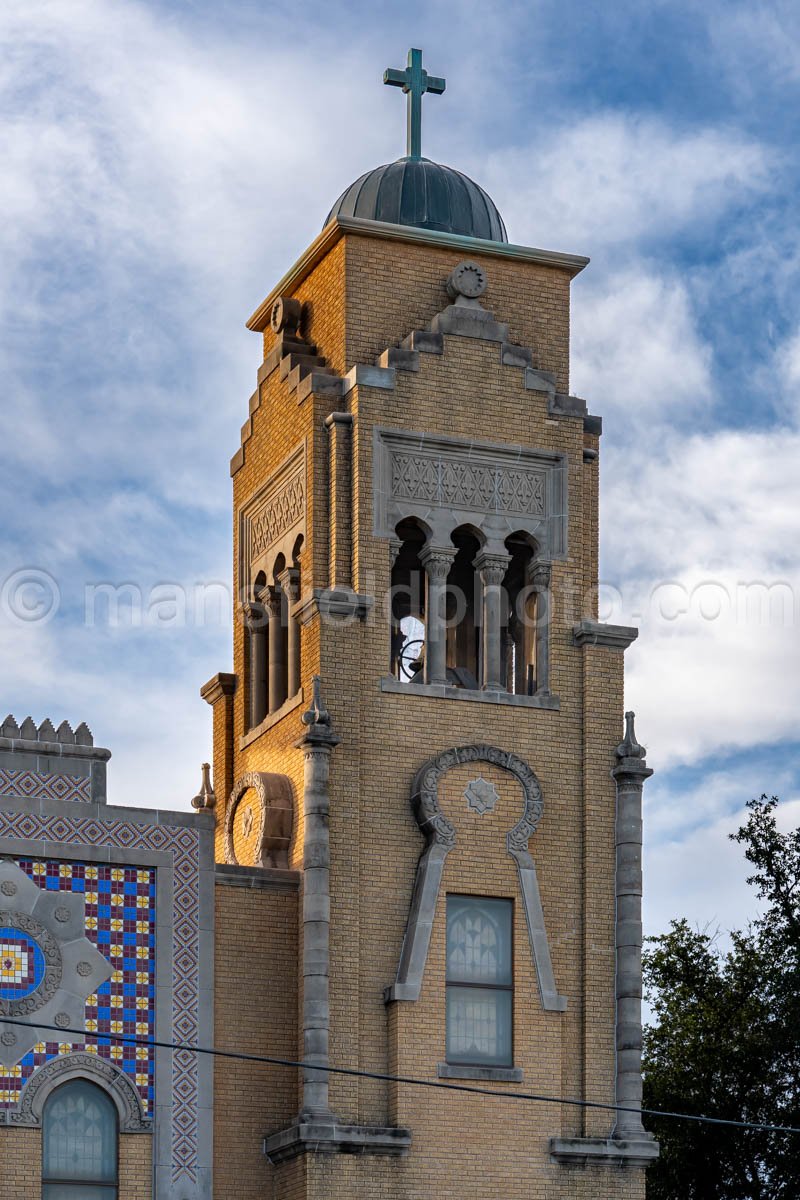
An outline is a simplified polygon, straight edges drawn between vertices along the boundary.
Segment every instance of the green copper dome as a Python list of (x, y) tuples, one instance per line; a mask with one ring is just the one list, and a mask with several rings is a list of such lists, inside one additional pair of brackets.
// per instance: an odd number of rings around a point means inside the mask
[(483, 189), (461, 172), (424, 158), (406, 157), (393, 163), (378, 167), (364, 174), (346, 189), (334, 205), (325, 222), (325, 226), (336, 216), (355, 217), (502, 242), (508, 241), (503, 220), (495, 204)]

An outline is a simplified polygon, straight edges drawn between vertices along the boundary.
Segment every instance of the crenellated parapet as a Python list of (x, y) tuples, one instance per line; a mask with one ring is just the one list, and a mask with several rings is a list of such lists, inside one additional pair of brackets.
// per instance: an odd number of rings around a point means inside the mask
[(69, 802), (106, 803), (106, 764), (111, 756), (110, 750), (95, 745), (91, 730), (84, 721), (75, 729), (64, 719), (56, 728), (48, 717), (38, 727), (29, 715), (19, 724), (10, 713), (0, 725), (0, 799), (19, 800), (55, 799)]

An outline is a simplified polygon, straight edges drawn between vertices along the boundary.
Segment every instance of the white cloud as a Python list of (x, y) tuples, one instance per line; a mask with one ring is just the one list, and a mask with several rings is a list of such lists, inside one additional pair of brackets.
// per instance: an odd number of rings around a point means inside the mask
[(620, 272), (603, 273), (576, 292), (573, 314), (571, 390), (589, 398), (590, 408), (611, 421), (612, 437), (627, 441), (626, 431), (633, 425), (639, 433), (643, 424), (671, 425), (710, 408), (713, 396), (711, 348), (700, 338), (685, 281), (637, 262)]
[(595, 254), (612, 249), (626, 253), (640, 241), (651, 244), (692, 224), (696, 230), (710, 225), (733, 204), (768, 187), (774, 158), (767, 148), (732, 131), (713, 128), (677, 132), (660, 119), (629, 113), (600, 113), (576, 120), (572, 116), (550, 133), (545, 142), (493, 153), (483, 173), (490, 192), (500, 204), (513, 240)]
[(775, 818), (782, 833), (796, 827), (800, 819), (800, 801), (796, 794), (796, 774), (784, 768), (772, 773), (763, 763), (756, 761), (732, 771), (711, 771), (693, 787), (655, 792), (645, 803), (644, 900), (645, 933), (654, 934), (665, 930), (671, 920), (685, 917), (693, 927), (726, 933), (746, 926), (762, 909), (754, 888), (745, 883), (754, 870), (744, 857), (744, 847), (730, 840), (729, 835), (736, 832), (746, 821), (745, 801), (768, 790), (782, 798)]

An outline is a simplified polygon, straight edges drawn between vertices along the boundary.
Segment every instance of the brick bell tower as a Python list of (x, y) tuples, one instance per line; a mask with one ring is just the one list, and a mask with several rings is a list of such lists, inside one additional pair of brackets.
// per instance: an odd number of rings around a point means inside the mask
[[(235, 615), (233, 673), (216, 675), (201, 692), (213, 708), (217, 837), (216, 1046), (306, 1062), (305, 1069), (218, 1060), (215, 1067), (215, 1195), (299, 1197), (608, 1198), (644, 1197), (644, 1169), (659, 1150), (641, 1124), (641, 797), (648, 770), (628, 713), (623, 731), (623, 654), (637, 630), (597, 622), (599, 420), (568, 390), (570, 283), (588, 259), (510, 244), (493, 200), (468, 177), (419, 156), (421, 96), (445, 91), (412, 49), (406, 70), (385, 73), (408, 97), (408, 155), (362, 176), (336, 202), (320, 234), (254, 313), (247, 326), (263, 336), (263, 360), (233, 461)], [(489, 1096), (334, 1073), (324, 1066), (488, 1089)], [(520, 1091), (621, 1106), (619, 1110), (527, 1101)]]

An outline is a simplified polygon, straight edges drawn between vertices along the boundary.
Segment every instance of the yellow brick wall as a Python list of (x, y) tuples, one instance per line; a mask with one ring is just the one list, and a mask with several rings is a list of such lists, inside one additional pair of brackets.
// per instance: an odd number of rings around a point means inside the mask
[(6, 1200), (40, 1200), (41, 1194), (42, 1146), (40, 1131), (35, 1129), (18, 1129), (0, 1128), (0, 1177), (2, 1181), (0, 1192)]
[[(433, 316), (451, 302), (444, 287), (448, 274), (467, 256), (485, 269), (489, 286), (480, 303), (495, 313), (495, 320), (509, 324), (509, 340), (531, 348), (534, 366), (555, 372), (558, 391), (568, 392), (569, 370), (569, 272), (533, 263), (424, 245), (409, 244), (355, 235), (346, 235), (347, 302), (346, 307), (346, 352), (347, 368), (358, 362), (371, 363), (386, 347), (396, 345), (412, 330), (427, 328)], [(499, 349), (495, 343), (492, 350), (495, 363), (499, 360)]]
[[(40, 1200), (42, 1188), (42, 1131), (35, 1129), (0, 1129), (0, 1195), (3, 1200)], [(119, 1200), (152, 1200), (152, 1136), (140, 1134), (121, 1134), (119, 1141)]]
[(121, 1134), (119, 1146), (119, 1200), (152, 1200), (153, 1193), (152, 1176), (152, 1161), (153, 1141), (152, 1137), (139, 1134)]
[[(269, 1056), (294, 1057), (297, 1046), (297, 893), (216, 885), (215, 975), (214, 986), (215, 1025), (214, 1044), (216, 1048)], [(262, 1153), (263, 1136), (287, 1125), (296, 1117), (299, 1105), (296, 1073), (286, 1068), (217, 1057), (214, 1066), (214, 1200), (261, 1200), (272, 1195), (272, 1170)]]

